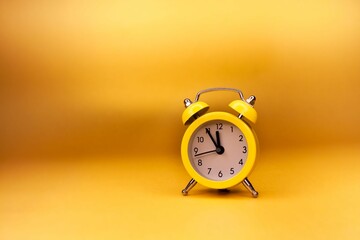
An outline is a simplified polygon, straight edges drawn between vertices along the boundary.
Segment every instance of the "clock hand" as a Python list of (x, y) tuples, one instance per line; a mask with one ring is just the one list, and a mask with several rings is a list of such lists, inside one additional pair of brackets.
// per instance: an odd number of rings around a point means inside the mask
[(195, 157), (209, 153), (216, 152), (217, 152), (216, 148), (215, 150), (208, 151), (200, 153), (194, 155)]
[(206, 128), (206, 133), (207, 133), (214, 144), (216, 148), (216, 153), (220, 155), (224, 153), (225, 151), (224, 147), (220, 145), (220, 140), (219, 131), (216, 131), (216, 133), (217, 143), (215, 140), (212, 135), (211, 136), (210, 129), (208, 128)]
[(217, 149), (218, 147), (218, 146), (216, 142), (210, 132), (210, 128), (206, 128), (206, 132), (209, 136), (214, 144)]
[(220, 140), (220, 136), (219, 131), (216, 131), (216, 136), (217, 144), (216, 151), (219, 155), (224, 153), (225, 151), (224, 147), (222, 146), (221, 145)]
[(216, 135), (217, 147), (220, 147), (221, 145), (220, 140), (219, 131), (216, 131)]

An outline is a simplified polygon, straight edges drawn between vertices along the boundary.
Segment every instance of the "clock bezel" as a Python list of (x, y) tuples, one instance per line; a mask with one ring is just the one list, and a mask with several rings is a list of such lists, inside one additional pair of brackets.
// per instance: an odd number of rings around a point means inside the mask
[[(236, 185), (242, 182), (251, 172), (254, 166), (257, 153), (257, 145), (256, 136), (251, 127), (246, 123), (237, 117), (232, 114), (225, 112), (211, 112), (203, 115), (199, 117), (193, 122), (190, 125), (185, 132), (182, 140), (181, 147), (181, 152), (182, 160), (186, 170), (190, 175), (194, 179), (201, 184), (210, 188), (219, 189), (223, 189), (231, 187)], [(239, 128), (243, 133), (247, 141), (248, 149), (248, 153), (246, 162), (241, 171), (232, 177), (232, 178), (221, 181), (208, 179), (196, 171), (192, 165), (189, 155), (188, 147), (193, 134), (197, 131), (196, 130), (204, 124), (211, 121), (217, 121), (215, 120), (227, 121)]]

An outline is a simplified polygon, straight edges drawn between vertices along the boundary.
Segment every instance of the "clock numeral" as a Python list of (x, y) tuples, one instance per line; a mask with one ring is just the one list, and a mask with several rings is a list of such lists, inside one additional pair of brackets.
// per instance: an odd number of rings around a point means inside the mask
[(223, 173), (220, 171), (219, 170), (218, 177), (222, 178), (223, 177)]
[(198, 166), (202, 166), (203, 164), (202, 163), (202, 159), (199, 159), (198, 162)]
[(232, 125), (230, 128), (231, 128), (231, 132), (233, 132), (234, 129)]
[(243, 146), (243, 150), (242, 153), (247, 153), (247, 147), (245, 146)]
[(239, 164), (241, 165), (245, 164), (243, 162), (243, 159), (240, 159)]
[(210, 174), (210, 173), (212, 169), (213, 168), (208, 168), (208, 174)]
[(200, 136), (201, 137), (197, 137), (197, 142), (199, 143), (203, 143), (204, 141), (204, 137)]
[(197, 154), (199, 150), (196, 146), (194, 149), (195, 154)]
[(217, 130), (222, 130), (223, 128), (223, 124), (222, 123), (218, 123), (216, 124)]
[(233, 175), (235, 173), (234, 168), (231, 168), (230, 170), (230, 174)]
[(243, 140), (243, 135), (239, 135), (239, 141), (242, 142)]

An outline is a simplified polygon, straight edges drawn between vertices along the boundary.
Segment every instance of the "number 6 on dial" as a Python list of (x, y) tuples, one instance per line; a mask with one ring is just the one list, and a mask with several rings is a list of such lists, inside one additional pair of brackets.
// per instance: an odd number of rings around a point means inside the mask
[[(251, 96), (245, 100), (241, 91), (236, 89), (228, 88), (210, 88), (199, 92), (196, 96), (194, 104), (189, 98), (184, 100), (186, 109), (183, 113), (182, 118), (184, 124), (189, 125), (183, 137), (181, 145), (181, 154), (184, 167), (192, 178), (188, 184), (182, 191), (183, 195), (187, 195), (190, 190), (195, 186), (197, 182), (205, 186), (216, 189), (226, 189), (241, 183), (252, 193), (253, 197), (257, 197), (258, 193), (247, 178), (254, 166), (257, 153), (257, 137), (251, 126), (256, 123), (257, 114), (253, 106), (255, 102), (255, 97)], [(237, 116), (227, 112), (214, 112), (206, 113), (209, 107), (206, 103), (199, 101), (200, 95), (207, 92), (224, 90), (237, 92), (240, 96), (240, 100), (235, 100), (228, 105), (237, 112)]]

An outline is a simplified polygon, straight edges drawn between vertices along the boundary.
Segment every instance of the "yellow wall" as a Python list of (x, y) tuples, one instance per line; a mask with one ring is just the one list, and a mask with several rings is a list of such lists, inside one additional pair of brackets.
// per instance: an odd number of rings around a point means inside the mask
[[(124, 152), (123, 147), (134, 149), (146, 147), (152, 154), (178, 154), (179, 140), (184, 130), (179, 120), (183, 109), (182, 100), (186, 97), (193, 97), (197, 91), (208, 87), (221, 86), (240, 88), (246, 95), (255, 94), (258, 98), (256, 106), (259, 113), (259, 122), (257, 128), (263, 147), (282, 147), (284, 143), (292, 145), (303, 144), (342, 143), (359, 140), (360, 97), (360, 5), (355, 1), (302, 1), (298, 2), (280, 1), (225, 1), (174, 2), (164, 1), (93, 1), (85, 3), (81, 1), (31, 1), (7, 1), (0, 4), (1, 25), (0, 29), (1, 125), (1, 136), (2, 153), (11, 156), (74, 154), (118, 154)], [(208, 97), (209, 101), (220, 96), (215, 94)], [(152, 146), (147, 148), (151, 138)]]

